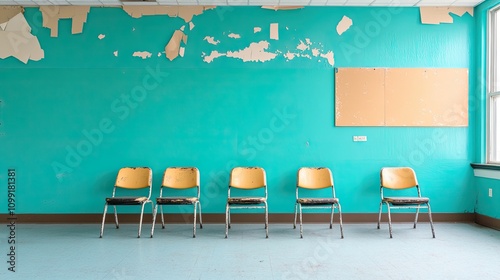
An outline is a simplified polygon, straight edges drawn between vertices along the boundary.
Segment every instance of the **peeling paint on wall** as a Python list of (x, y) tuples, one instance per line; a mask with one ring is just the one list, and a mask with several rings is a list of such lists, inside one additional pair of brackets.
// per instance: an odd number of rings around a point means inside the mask
[(203, 61), (207, 63), (211, 63), (214, 59), (222, 56), (226, 56), (226, 54), (224, 53), (219, 53), (219, 52), (215, 50), (211, 52), (210, 55), (206, 56), (203, 56)]
[[(26, 64), (30, 60), (38, 61), (44, 58), (44, 52), (40, 45), (37, 37), (31, 34), (31, 28), (26, 20), (21, 10), (11, 9), (7, 9), (3, 15), (3, 20), (8, 19), (8, 21), (2, 23), (2, 27), (0, 29), (0, 58), (4, 59), (8, 57), (14, 57)], [(12, 17), (11, 11), (21, 11), (16, 15)]]
[(180, 30), (176, 30), (168, 43), (165, 47), (165, 51), (166, 55), (167, 58), (172, 61), (174, 59), (179, 55), (180, 49), (180, 44), (182, 40), (186, 45), (187, 43), (187, 36)]
[(98, 34), (98, 39), (102, 40), (103, 38), (104, 40), (105, 36), (104, 34), (100, 34), (99, 36)]
[(292, 10), (301, 9), (305, 7), (303, 6), (275, 6), (265, 5), (260, 7), (264, 9), (269, 9), (277, 11), (280, 10)]
[(300, 43), (297, 47), (298, 50), (304, 51), (310, 48), (309, 47), (307, 44), (306, 44), (301, 40), (300, 39)]
[(152, 53), (145, 51), (137, 51), (133, 53), (133, 57), (139, 57), (143, 59), (146, 59), (151, 57), (152, 55)]
[(320, 52), (319, 53), (319, 49), (315, 48), (313, 48), (312, 50), (312, 54), (315, 58), (316, 57), (318, 56)]
[(233, 52), (229, 51), (226, 53), (227, 57), (231, 57), (240, 59), (245, 62), (249, 61), (256, 62), (265, 62), (274, 59), (277, 55), (277, 54), (265, 51), (269, 48), (269, 42), (265, 41), (261, 41), (257, 43), (251, 43), (248, 47), (238, 51)]
[(236, 39), (240, 39), (241, 37), (239, 34), (231, 33), (227, 36), (230, 38)]
[(186, 23), (190, 22), (195, 15), (201, 15), (205, 10), (213, 9), (217, 6), (157, 6), (159, 5), (151, 6), (134, 6), (126, 5), (122, 7), (124, 11), (134, 18), (139, 18), (143, 16), (154, 15), (167, 15), (171, 17), (178, 17), (183, 19)]
[(24, 11), (23, 7), (21, 6), (0, 6), (0, 24), (3, 24), (7, 22), (15, 16), (20, 13), (23, 13)]
[(90, 6), (41, 6), (40, 8), (43, 18), (43, 27), (48, 27), (51, 31), (51, 37), (58, 37), (58, 25), (59, 19), (72, 19), (72, 34), (79, 34), (83, 32), (83, 25), (87, 20), (87, 16), (90, 10)]
[(334, 65), (334, 53), (331, 51), (330, 51), (325, 54), (320, 54), (320, 57), (326, 58), (329, 64), (332, 66)]
[(339, 36), (340, 35), (341, 35), (351, 27), (353, 23), (351, 19), (348, 17), (344, 15), (340, 21), (337, 25), (336, 30)]
[(280, 40), (279, 39), (278, 23), (271, 23), (270, 26), (270, 39), (276, 40)]
[(250, 43), (249, 47), (236, 51), (228, 51), (225, 53), (221, 53), (217, 51), (212, 51), (209, 56), (204, 56), (204, 62), (210, 63), (216, 58), (223, 56), (240, 59), (244, 62), (264, 62), (269, 61), (277, 57), (277, 53), (268, 52), (267, 50), (269, 47), (269, 42), (262, 40), (264, 41)]
[(220, 41), (219, 40), (215, 40), (214, 37), (210, 36), (206, 36), (203, 40), (207, 41), (209, 44), (216, 45), (220, 43)]
[(421, 19), (422, 24), (432, 24), (449, 23), (453, 23), (453, 17), (449, 14), (451, 13), (461, 17), (466, 13), (469, 13), (470, 17), (474, 15), (474, 7), (420, 7), (420, 11)]

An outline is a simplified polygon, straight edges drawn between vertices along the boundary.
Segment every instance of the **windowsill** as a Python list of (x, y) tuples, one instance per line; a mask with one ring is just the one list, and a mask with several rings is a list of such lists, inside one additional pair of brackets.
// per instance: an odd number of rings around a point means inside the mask
[(470, 165), (474, 170), (474, 174), (476, 177), (480, 177), (494, 179), (499, 179), (500, 181), (500, 165), (491, 164), (471, 163)]

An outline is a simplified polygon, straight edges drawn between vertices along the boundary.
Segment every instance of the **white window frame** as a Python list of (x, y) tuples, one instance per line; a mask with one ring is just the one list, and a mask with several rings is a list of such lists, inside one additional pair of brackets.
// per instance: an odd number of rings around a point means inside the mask
[(500, 19), (500, 5), (499, 5), (489, 10), (488, 16), (488, 35), (487, 71), (488, 71), (487, 76), (488, 80), (486, 104), (487, 110), (486, 120), (487, 128), (487, 153), (486, 158), (488, 164), (500, 164), (500, 158), (494, 158), (493, 155), (494, 150), (500, 149), (500, 139), (493, 139), (493, 135), (498, 135), (496, 129), (500, 129), (500, 123), (497, 123), (492, 114), (500, 114), (500, 107), (493, 111), (492, 108), (493, 103), (490, 101), (495, 97), (500, 96), (500, 81), (497, 74), (500, 70), (500, 63), (496, 64), (497, 61), (500, 61), (498, 57), (500, 54), (499, 47), (500, 49), (500, 30), (496, 30), (495, 27)]

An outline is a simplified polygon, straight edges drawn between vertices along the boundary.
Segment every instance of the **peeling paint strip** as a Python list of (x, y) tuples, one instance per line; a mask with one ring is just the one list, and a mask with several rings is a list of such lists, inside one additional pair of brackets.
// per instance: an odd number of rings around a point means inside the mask
[(450, 13), (454, 14), (460, 17), (467, 13), (468, 13), (473, 17), (474, 13), (473, 7), (420, 7), (421, 23), (424, 24), (432, 24), (449, 23), (453, 23), (453, 18)]

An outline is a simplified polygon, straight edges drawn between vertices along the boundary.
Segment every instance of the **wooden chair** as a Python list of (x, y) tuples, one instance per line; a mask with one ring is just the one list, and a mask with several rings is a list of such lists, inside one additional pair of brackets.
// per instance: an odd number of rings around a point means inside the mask
[[(429, 203), (430, 199), (426, 197), (422, 197), (421, 193), (414, 170), (409, 167), (387, 167), (380, 170), (380, 179), (381, 185), (380, 190), (381, 200), (379, 210), (379, 215), (377, 229), (380, 229), (381, 214), (383, 205), (387, 206), (388, 221), (389, 227), (390, 239), (392, 236), (391, 209), (416, 209), (416, 213), (414, 223), (414, 227), (415, 229), (418, 220), (419, 210), (422, 208), (427, 208), (433, 238), (435, 238), (435, 233), (432, 219), (431, 208)], [(384, 189), (401, 190), (409, 189), (411, 188), (416, 188), (416, 192), (417, 196), (404, 197), (400, 196), (392, 196), (388, 197), (384, 196)]]
[[(144, 208), (145, 204), (150, 203), (153, 211), (153, 202), (150, 200), (152, 188), (152, 170), (148, 167), (126, 167), (120, 169), (118, 173), (111, 197), (106, 198), (100, 233), (100, 238), (102, 238), (107, 210), (108, 205), (112, 205), (114, 209), (115, 223), (117, 230), (119, 225), (116, 206), (139, 205), (141, 206), (141, 211), (138, 234), (138, 238), (140, 238), (141, 233)], [(139, 191), (148, 187), (148, 196), (116, 196), (117, 189), (125, 189)]]
[[(199, 170), (195, 167), (170, 167), (165, 170), (162, 184), (160, 188), (160, 195), (156, 200), (156, 205), (154, 209), (153, 219), (153, 223), (151, 231), (151, 238), (153, 237), (158, 205), (160, 205), (160, 211), (161, 215), (162, 227), (164, 230), (165, 225), (163, 209), (163, 205), (192, 205), (193, 207), (194, 218), (193, 227), (193, 238), (196, 238), (196, 218), (197, 206), (199, 209), (199, 215), (200, 229), (203, 228), (202, 219), (200, 197), (200, 175)], [(171, 190), (185, 190), (192, 189), (196, 187), (196, 196), (186, 196), (164, 197), (164, 191)]]
[[(266, 238), (268, 238), (268, 214), (267, 193), (266, 174), (263, 168), (257, 167), (236, 167), (231, 170), (228, 191), (228, 195), (226, 207), (226, 225), (225, 238), (228, 238), (228, 230), (231, 226), (230, 213), (230, 209), (257, 208), (261, 208), (265, 209), (265, 220)], [(242, 190), (253, 190), (263, 188), (264, 192), (263, 196), (239, 197), (231, 197), (231, 188), (236, 188)]]
[[(297, 212), (298, 210), (300, 214), (300, 237), (303, 238), (302, 208), (331, 208), (330, 229), (332, 229), (333, 222), (334, 210), (337, 209), (339, 213), (341, 238), (343, 238), (343, 232), (342, 219), (341, 206), (338, 199), (335, 194), (335, 190), (333, 181), (333, 177), (330, 169), (323, 167), (316, 168), (304, 167), (298, 170), (297, 175), (296, 198), (294, 221), (293, 227), (296, 228)], [(332, 192), (331, 197), (326, 197), (304, 198), (299, 197), (299, 189), (318, 190), (324, 189), (326, 188), (331, 188)]]

